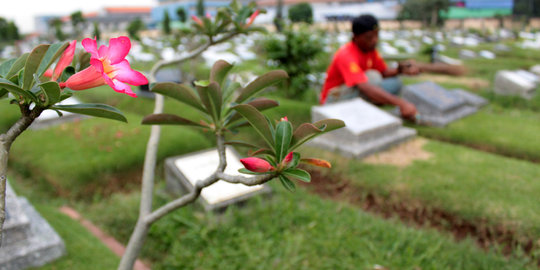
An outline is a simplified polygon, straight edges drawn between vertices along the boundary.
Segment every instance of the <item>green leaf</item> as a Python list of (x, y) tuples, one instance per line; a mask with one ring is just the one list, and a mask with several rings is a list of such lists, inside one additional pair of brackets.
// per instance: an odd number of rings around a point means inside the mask
[(22, 55), (14, 62), (9, 71), (6, 75), (5, 78), (10, 78), (15, 75), (19, 73), (19, 72), (24, 66), (29, 55), (29, 53), (26, 53)]
[(324, 133), (337, 129), (344, 127), (345, 123), (341, 120), (335, 119), (323, 119), (325, 120), (318, 121), (312, 124), (308, 123), (304, 123), (297, 128), (293, 134), (293, 136), (290, 149), (291, 151), (295, 149), (304, 143), (313, 138)]
[(22, 89), (17, 85), (8, 80), (1, 78), (0, 79), (0, 89), (4, 89), (8, 91), (14, 95), (17, 99), (20, 95), (21, 96), (27, 100), (30, 100), (38, 104), (38, 100), (35, 95), (30, 92), (31, 91), (26, 91)]
[(208, 128), (208, 126), (197, 123), (188, 119), (177, 116), (172, 114), (167, 114), (164, 113), (160, 114), (152, 114), (147, 116), (143, 118), (142, 123), (142, 124), (149, 125), (186, 125), (203, 127)]
[(285, 176), (283, 175), (279, 175), (279, 177), (278, 177), (282, 185), (288, 190), (292, 192), (294, 192), (296, 189), (295, 184)]
[[(247, 104), (251, 105), (257, 109), (257, 110), (262, 111), (279, 106), (279, 102), (265, 98), (259, 98), (247, 103)], [(228, 123), (232, 123), (241, 118), (241, 114), (233, 114), (235, 115), (231, 115), (231, 117), (228, 121)]]
[(223, 97), (224, 103), (230, 103), (230, 99), (233, 97), (233, 93), (238, 89), (241, 88), (241, 84), (237, 82), (232, 82), (227, 85), (223, 92)]
[(6, 76), (11, 68), (13, 64), (14, 64), (17, 59), (15, 58), (13, 58), (6, 61), (1, 64), (0, 65), (0, 76), (6, 78)]
[(273, 138), (271, 128), (265, 116), (260, 113), (256, 108), (248, 104), (241, 104), (234, 107), (233, 108), (245, 118), (254, 128), (265, 141), (270, 148), (274, 148)]
[(63, 71), (60, 77), (60, 80), (64, 82), (68, 80), (71, 76), (75, 74), (75, 68), (72, 66), (67, 66)]
[(44, 104), (45, 106), (49, 106), (55, 104), (60, 101), (60, 96), (61, 90), (58, 84), (58, 83), (51, 81), (43, 83), (39, 85), (43, 91), (45, 98), (46, 99)]
[(277, 125), (275, 133), (275, 152), (278, 159), (280, 161), (288, 154), (288, 150), (291, 142), (293, 130), (292, 125), (289, 121), (280, 121)]
[(103, 104), (95, 104), (89, 103), (87, 104), (60, 105), (55, 105), (50, 108), (53, 109), (75, 113), (92, 116), (127, 122), (126, 117), (122, 113), (122, 112), (115, 108), (111, 106)]
[(211, 115), (217, 123), (221, 117), (222, 95), (219, 85), (215, 82), (211, 82), (206, 86), (197, 85), (197, 90), (199, 94), (200, 99), (210, 115)]
[(63, 53), (68, 46), (70, 42), (59, 42), (51, 45), (50, 46), (47, 50), (37, 70), (37, 72), (38, 76), (42, 76), (50, 65)]
[(244, 88), (242, 89), (240, 94), (236, 100), (237, 103), (241, 103), (243, 102), (257, 93), (267, 87), (288, 78), (288, 76), (286, 72), (282, 70), (274, 70), (276, 71), (271, 71), (259, 77), (250, 83)]
[(263, 173), (255, 172), (248, 170), (245, 168), (242, 168), (238, 169), (238, 172), (245, 174), (255, 175), (259, 175), (268, 174), (268, 172)]
[(223, 84), (223, 82), (226, 77), (228, 73), (233, 67), (233, 65), (232, 65), (227, 62), (223, 60), (217, 60), (219, 61), (215, 62), (211, 70), (210, 77), (210, 81), (212, 81), (217, 82), (221, 87)]
[(170, 97), (188, 105), (201, 111), (206, 113), (206, 111), (202, 105), (194, 90), (187, 86), (180, 84), (169, 82), (162, 83), (158, 83), (153, 87), (152, 87), (151, 91), (157, 93)]
[(308, 172), (301, 169), (294, 168), (290, 168), (292, 169), (289, 169), (282, 171), (282, 174), (288, 177), (290, 177), (298, 179), (305, 182), (309, 182), (311, 181), (311, 177), (309, 173)]
[(50, 45), (46, 44), (41, 44), (34, 48), (28, 57), (24, 68), (23, 83), (22, 88), (25, 90), (30, 90), (32, 87), (34, 78), (34, 74), (36, 72)]

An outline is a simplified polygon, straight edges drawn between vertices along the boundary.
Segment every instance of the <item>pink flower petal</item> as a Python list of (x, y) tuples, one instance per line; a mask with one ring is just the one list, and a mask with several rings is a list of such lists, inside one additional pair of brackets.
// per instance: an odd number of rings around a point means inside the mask
[(97, 48), (97, 43), (95, 39), (86, 38), (81, 41), (82, 45), (86, 51), (90, 53), (93, 58), (99, 58), (99, 56)]
[(119, 63), (115, 65), (113, 65), (115, 69), (113, 78), (118, 80), (135, 86), (140, 85), (148, 84), (148, 81), (146, 77), (138, 71), (132, 70), (128, 61), (124, 59), (124, 60)]
[(90, 65), (94, 67), (97, 71), (102, 73), (104, 72), (103, 63), (101, 60), (95, 58), (91, 58), (90, 61)]
[(73, 90), (83, 90), (100, 86), (105, 84), (105, 80), (103, 79), (102, 72), (97, 71), (93, 66), (91, 66), (71, 76), (65, 83), (66, 87), (67, 87)]
[(76, 46), (76, 40), (74, 40), (69, 43), (69, 46), (65, 49), (60, 58), (55, 68), (51, 78), (52, 81), (56, 81), (61, 75), (63, 71), (67, 66), (71, 64), (75, 52)]
[(53, 74), (53, 70), (52, 69), (48, 69), (44, 72), (43, 76), (46, 77), (51, 78)]
[(108, 55), (109, 49), (107, 46), (103, 45), (101, 45), (98, 50), (99, 56), (100, 57), (104, 57)]
[(138, 96), (134, 93), (132, 91), (130, 86), (118, 80), (109, 78), (106, 74), (103, 74), (103, 78), (106, 83), (115, 91), (120, 93), (124, 93), (128, 95), (133, 97), (137, 97)]
[(131, 43), (129, 38), (124, 36), (120, 36), (122, 37), (114, 38), (110, 39), (109, 44), (108, 54), (107, 57), (112, 65), (116, 64), (124, 60), (127, 55), (128, 54), (131, 47)]

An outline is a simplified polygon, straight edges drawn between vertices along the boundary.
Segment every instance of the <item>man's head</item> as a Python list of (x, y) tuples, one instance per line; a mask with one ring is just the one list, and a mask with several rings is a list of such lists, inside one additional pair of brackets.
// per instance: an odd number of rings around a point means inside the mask
[(373, 16), (368, 14), (364, 14), (357, 17), (353, 19), (352, 24), (353, 39), (351, 40), (363, 51), (370, 51), (375, 49), (378, 41), (378, 36), (379, 28), (377, 19)]

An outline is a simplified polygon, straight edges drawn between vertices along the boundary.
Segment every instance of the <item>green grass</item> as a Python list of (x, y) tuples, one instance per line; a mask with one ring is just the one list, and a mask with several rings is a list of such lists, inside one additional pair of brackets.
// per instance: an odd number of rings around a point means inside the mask
[[(300, 189), (293, 193), (286, 192), (280, 185), (272, 184), (275, 193), (272, 197), (251, 199), (243, 208), (230, 207), (224, 214), (201, 213), (198, 207), (189, 206), (174, 212), (154, 225), (146, 242), (143, 255), (153, 261), (152, 269), (373, 269), (377, 264), (392, 269), (525, 269), (526, 259), (515, 257), (508, 259), (493, 251), (483, 252), (471, 240), (455, 243), (450, 236), (431, 230), (418, 230), (406, 226), (395, 220), (382, 220), (345, 204), (321, 199)], [(124, 224), (134, 224), (137, 212), (138, 194), (119, 194), (85, 208), (88, 217), (123, 241), (127, 241), (128, 231)], [(119, 205), (118, 209), (109, 205)]]
[(517, 229), (518, 234), (531, 236), (536, 240), (540, 235), (540, 196), (540, 183), (537, 179), (540, 174), (540, 166), (530, 162), (507, 158), (441, 142), (431, 141), (423, 148), (434, 155), (431, 159), (424, 161), (416, 161), (411, 165), (405, 168), (400, 168), (389, 165), (374, 165), (356, 160), (347, 161), (342, 158), (336, 159), (333, 155), (328, 156), (340, 169), (336, 169), (361, 188), (379, 193), (385, 196), (392, 192), (405, 199), (416, 199), (431, 207), (439, 208), (469, 220), (474, 221), (485, 219), (492, 224), (508, 225)]
[(507, 109), (496, 106), (489, 106), (474, 114), (452, 123), (444, 128), (437, 128), (422, 126), (414, 126), (422, 136), (477, 147), (477, 148), (501, 154), (528, 160), (540, 161), (540, 122), (540, 113), (526, 110)]
[[(142, 167), (148, 138), (150, 131), (150, 126), (144, 126), (140, 124), (141, 116), (127, 114), (129, 124), (120, 122), (94, 118), (59, 126), (44, 130), (29, 130), (22, 134), (13, 145), (10, 154), (10, 164), (19, 171), (35, 178), (45, 178), (56, 188), (61, 195), (91, 196), (93, 192), (108, 193), (115, 191), (110, 189), (118, 188), (137, 181), (141, 175), (137, 170)], [(214, 145), (200, 131), (184, 127), (164, 127), (162, 131), (158, 154), (158, 161), (173, 155), (183, 154), (210, 147)]]

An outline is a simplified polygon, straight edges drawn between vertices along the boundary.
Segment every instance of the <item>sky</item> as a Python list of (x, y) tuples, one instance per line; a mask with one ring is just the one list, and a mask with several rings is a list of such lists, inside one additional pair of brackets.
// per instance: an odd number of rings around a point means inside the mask
[(62, 16), (69, 15), (73, 12), (80, 10), (84, 13), (97, 11), (104, 7), (125, 6), (152, 6), (157, 5), (157, 0), (0, 0), (0, 16), (10, 21), (15, 21), (20, 33), (28, 33), (35, 30), (34, 21), (34, 16), (39, 15), (60, 15)]

